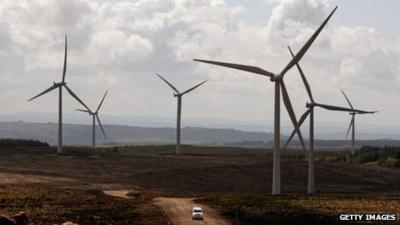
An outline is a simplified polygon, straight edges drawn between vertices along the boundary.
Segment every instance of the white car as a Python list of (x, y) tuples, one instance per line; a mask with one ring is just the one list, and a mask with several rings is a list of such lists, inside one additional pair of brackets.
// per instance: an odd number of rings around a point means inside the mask
[(193, 220), (198, 219), (203, 220), (204, 213), (203, 215), (203, 209), (200, 207), (193, 207), (192, 212), (192, 218)]

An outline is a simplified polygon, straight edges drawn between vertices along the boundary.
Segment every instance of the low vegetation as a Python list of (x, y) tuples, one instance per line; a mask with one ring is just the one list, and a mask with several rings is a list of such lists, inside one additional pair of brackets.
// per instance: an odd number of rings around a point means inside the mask
[(375, 164), (387, 166), (400, 168), (400, 147), (387, 147), (381, 148), (368, 146), (364, 146), (353, 156), (349, 155), (345, 156), (339, 156), (334, 158), (334, 161), (351, 163), (366, 164)]
[[(398, 216), (400, 212), (400, 196), (382, 196), (380, 197), (364, 195), (341, 196), (336, 195), (332, 196), (326, 195), (307, 196), (301, 195), (285, 195), (281, 196), (229, 194), (214, 193), (199, 201), (211, 204), (220, 209), (222, 214), (232, 220), (233, 224), (242, 225), (269, 225), (275, 224), (288, 225), (295, 224), (299, 225), (320, 224), (327, 224), (335, 225), (344, 224), (339, 219), (339, 213), (397, 213)], [(387, 222), (373, 222), (373, 224), (391, 224)], [(361, 223), (356, 223), (346, 222), (346, 224), (365, 224), (365, 222)]]
[[(194, 146), (183, 146), (184, 154), (180, 156), (171, 155), (176, 149), (172, 146), (135, 146), (102, 148), (94, 150), (87, 147), (66, 146), (64, 154), (56, 154), (55, 147), (23, 148), (1, 148), (0, 161), (0, 214), (12, 215), (20, 211), (26, 211), (35, 224), (59, 224), (69, 219), (80, 224), (133, 224), (154, 225), (167, 224), (159, 209), (151, 204), (152, 198), (161, 196), (204, 197), (203, 201), (220, 207), (223, 215), (234, 220), (238, 217), (241, 225), (276, 224), (292, 224), (293, 220), (301, 222), (295, 224), (335, 224), (339, 212), (374, 212), (379, 211), (400, 213), (399, 197), (390, 197), (398, 194), (400, 189), (400, 169), (367, 161), (363, 163), (344, 163), (340, 158), (347, 159), (349, 152), (316, 152), (316, 187), (318, 196), (305, 196), (307, 185), (307, 162), (302, 151), (286, 151), (282, 153), (282, 192), (297, 195), (271, 196), (272, 152), (264, 149)], [(116, 190), (133, 190), (128, 200), (105, 196), (100, 190), (105, 188)], [(396, 158), (397, 154), (388, 149), (381, 159)], [(362, 149), (356, 157), (382, 151)], [(331, 156), (331, 162), (326, 161)]]
[(102, 191), (96, 190), (53, 189), (44, 187), (2, 187), (0, 190), (0, 211), (4, 214), (12, 214), (19, 211), (26, 211), (34, 224), (60, 224), (66, 221), (72, 221), (81, 224), (116, 224), (120, 225), (129, 224), (133, 221), (138, 221), (139, 212), (135, 205), (127, 201), (114, 199), (104, 195)]
[(0, 139), (0, 148), (5, 148), (24, 147), (49, 147), (49, 144), (47, 143), (36, 140), (24, 139), (17, 139), (7, 138), (4, 138)]
[(113, 198), (104, 194), (101, 190), (95, 189), (91, 189), (79, 190), (75, 189), (50, 187), (36, 185), (31, 187), (21, 186), (16, 187), (4, 186), (0, 187), (0, 214), (10, 215), (20, 211), (25, 211), (30, 218), (32, 224), (60, 224), (66, 221), (71, 221), (79, 224), (104, 225), (123, 225), (142, 224), (147, 225), (160, 224), (166, 224), (161, 213), (150, 203), (142, 200)]

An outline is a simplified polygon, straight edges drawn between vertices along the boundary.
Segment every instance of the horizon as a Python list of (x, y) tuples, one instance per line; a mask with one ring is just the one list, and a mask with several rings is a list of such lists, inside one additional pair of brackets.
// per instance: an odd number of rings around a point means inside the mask
[[(219, 129), (231, 129), (246, 132), (260, 132), (273, 134), (273, 121), (245, 121), (216, 118), (211, 119), (203, 118), (183, 118), (182, 128), (196, 128)], [(176, 128), (176, 118), (172, 117), (145, 117), (125, 115), (122, 117), (119, 115), (100, 115), (103, 121), (103, 126), (121, 126), (147, 128)], [(356, 135), (357, 139), (367, 140), (380, 139), (391, 139), (400, 140), (400, 126), (382, 126), (365, 123), (358, 123)], [(0, 114), (0, 122), (19, 122), (44, 124), (49, 123), (57, 123), (57, 115), (50, 113), (30, 113), (26, 112), (15, 115), (10, 115)], [(329, 122), (320, 122), (316, 124), (316, 138), (320, 139), (339, 140), (345, 140), (346, 127), (334, 121)], [(66, 113), (64, 116), (64, 125), (91, 125), (91, 120), (86, 114)], [(288, 136), (292, 130), (292, 126), (290, 121), (284, 120), (281, 125), (282, 135)], [(306, 125), (303, 129), (304, 138), (308, 140), (308, 130)]]

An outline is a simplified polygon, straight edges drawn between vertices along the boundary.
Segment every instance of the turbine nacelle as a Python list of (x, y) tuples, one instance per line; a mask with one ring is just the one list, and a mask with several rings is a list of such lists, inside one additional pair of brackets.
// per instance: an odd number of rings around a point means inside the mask
[(317, 103), (310, 102), (312, 103), (307, 102), (306, 104), (306, 108), (311, 108), (317, 105), (315, 104)]
[(270, 81), (273, 82), (279, 82), (283, 79), (283, 75), (274, 75), (270, 77)]
[(64, 86), (68, 83), (64, 82), (53, 82), (53, 85), (56, 86)]

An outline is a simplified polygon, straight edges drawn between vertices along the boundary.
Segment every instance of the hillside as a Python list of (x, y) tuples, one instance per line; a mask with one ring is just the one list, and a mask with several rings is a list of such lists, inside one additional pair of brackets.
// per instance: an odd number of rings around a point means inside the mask
[[(183, 144), (215, 145), (260, 148), (271, 148), (273, 145), (273, 133), (243, 131), (235, 129), (209, 128), (195, 127), (184, 127), (182, 130), (182, 138)], [(96, 127), (97, 131), (96, 135), (97, 143), (110, 144), (166, 144), (175, 142), (175, 129), (170, 127), (147, 127), (114, 125), (109, 125), (105, 124), (104, 128), (109, 139), (105, 140), (101, 133), (100, 128)], [(57, 143), (57, 123), (33, 123), (20, 121), (18, 122), (0, 122), (0, 138), (6, 138), (36, 140), (46, 142), (52, 145)], [(91, 125), (85, 124), (64, 124), (63, 131), (64, 143), (67, 145), (89, 145), (91, 142)], [(348, 148), (350, 144), (349, 140), (316, 140), (315, 143), (317, 149), (328, 149), (330, 150)], [(400, 141), (391, 139), (377, 139), (373, 140), (356, 140), (356, 146), (374, 146), (378, 147), (393, 146), (400, 146)], [(292, 140), (290, 147), (299, 148), (301, 144), (296, 140)], [(282, 145), (288, 136), (282, 135)]]
[[(97, 130), (96, 136), (99, 143), (171, 143), (175, 142), (175, 129), (167, 127), (159, 128), (139, 127), (115, 125), (103, 125), (107, 135), (107, 142), (103, 138), (99, 127), (96, 128)], [(272, 133), (254, 132), (247, 132), (231, 129), (216, 129), (206, 128), (186, 127), (182, 129), (182, 141), (186, 144), (209, 144), (222, 145), (235, 142), (249, 141), (253, 142), (260, 141), (271, 141), (273, 137)], [(0, 122), (0, 138), (33, 139), (47, 142), (54, 145), (57, 141), (57, 123), (29, 123), (21, 122)], [(71, 124), (63, 124), (63, 131), (64, 143), (68, 145), (85, 145), (91, 143), (91, 125)]]

